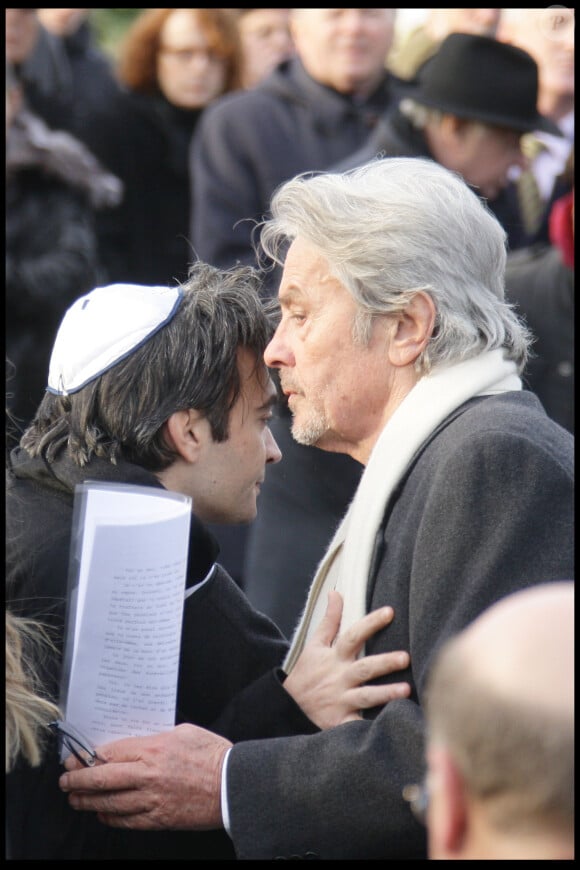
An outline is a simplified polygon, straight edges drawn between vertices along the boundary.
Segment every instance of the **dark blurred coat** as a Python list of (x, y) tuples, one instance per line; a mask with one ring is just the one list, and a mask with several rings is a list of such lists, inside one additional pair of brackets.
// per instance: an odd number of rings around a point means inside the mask
[(44, 393), (52, 344), (63, 314), (76, 298), (94, 287), (101, 276), (94, 223), (96, 210), (118, 201), (122, 191), (118, 180), (105, 172), (84, 146), (68, 134), (48, 129), (42, 120), (23, 109), (16, 117), (7, 133), (6, 170), (6, 307), (7, 409), (19, 420), (29, 422)]
[(89, 21), (84, 21), (74, 33), (66, 36), (59, 36), (51, 33), (39, 23), (39, 37), (31, 55), (20, 67), (19, 73), (28, 106), (52, 128), (66, 130), (92, 148), (87, 124), (94, 114), (98, 114), (109, 105), (119, 88), (109, 57), (98, 47)]
[(303, 609), (316, 568), (347, 509), (361, 477), (363, 467), (349, 457), (298, 444), (290, 433), (291, 413), (285, 406), (271, 419), (270, 426), (284, 457), (280, 463), (268, 466), (259, 501), (258, 514), (250, 528), (245, 557), (243, 576), (243, 588), (251, 602), (274, 620), (289, 639), (292, 635)]
[(271, 195), (278, 185), (300, 172), (325, 169), (351, 153), (365, 141), (377, 120), (393, 103), (391, 80), (386, 71), (382, 82), (367, 100), (358, 102), (316, 81), (307, 73), (299, 58), (281, 63), (262, 83), (249, 90), (224, 96), (207, 109), (195, 134), (191, 155), (193, 192), (192, 237), (200, 258), (222, 268), (228, 268), (237, 261), (256, 264), (251, 239), (253, 223), (268, 212)]
[(508, 259), (506, 274), (506, 295), (509, 301), (515, 303), (518, 313), (523, 316), (536, 339), (532, 347), (532, 354), (523, 376), (524, 386), (532, 390), (538, 396), (550, 417), (574, 434), (574, 355), (575, 333), (574, 308), (574, 270), (563, 262), (561, 251), (557, 247), (544, 244), (514, 252)]
[(536, 396), (524, 390), (470, 399), (449, 415), (424, 441), (387, 503), (382, 528), (377, 532), (366, 589), (366, 611), (390, 604), (396, 616), (389, 627), (372, 636), (364, 648), (367, 655), (407, 649), (411, 663), (409, 669), (389, 675), (384, 682), (408, 680), (412, 689), (411, 698), (392, 701), (379, 710), (365, 711), (364, 718), (306, 737), (299, 736), (236, 743), (228, 759), (228, 800), (232, 833), (238, 860), (302, 859), (349, 860), (426, 859), (425, 827), (420, 826), (400, 794), (407, 783), (420, 782), (424, 774), (425, 723), (422, 708), (425, 682), (433, 656), (440, 645), (500, 598), (533, 584), (574, 578), (574, 442), (571, 435), (548, 418)]
[(202, 110), (187, 110), (176, 107), (160, 95), (148, 96), (125, 89), (112, 100), (106, 111), (94, 116), (87, 123), (92, 148), (104, 165), (122, 180), (126, 193), (119, 207), (99, 217), (98, 228), (100, 249), (109, 282), (129, 282), (167, 286), (186, 279), (189, 265), (196, 257), (189, 238), (190, 186), (188, 159), (190, 140)]

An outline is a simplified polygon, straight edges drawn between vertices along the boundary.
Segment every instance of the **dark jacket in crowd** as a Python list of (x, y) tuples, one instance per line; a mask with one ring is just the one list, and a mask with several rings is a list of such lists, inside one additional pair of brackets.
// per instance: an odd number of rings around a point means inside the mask
[(193, 192), (192, 237), (200, 258), (224, 269), (238, 262), (255, 264), (252, 237), (253, 222), (261, 219), (268, 212), (271, 195), (279, 184), (300, 172), (326, 169), (358, 148), (366, 139), (378, 118), (393, 102), (390, 75), (386, 72), (382, 83), (366, 101), (359, 102), (315, 81), (306, 71), (298, 57), (280, 64), (268, 78), (252, 89), (227, 95), (219, 99), (206, 110), (194, 137), (191, 158)]
[(291, 414), (285, 403), (277, 411), (270, 422), (270, 428), (283, 454), (282, 462), (268, 468), (258, 503), (258, 515), (250, 527), (243, 572), (243, 589), (253, 605), (271, 617), (289, 639), (292, 635), (305, 604), (308, 591), (318, 565), (352, 498), (361, 477), (363, 466), (345, 455), (328, 453), (318, 448), (297, 444), (291, 433)]
[(110, 283), (129, 282), (167, 286), (186, 279), (189, 265), (196, 257), (189, 237), (190, 187), (188, 160), (190, 140), (202, 110), (187, 110), (176, 107), (161, 95), (149, 96), (125, 89), (112, 100), (106, 111), (94, 116), (89, 123), (89, 134), (92, 148), (101, 161), (122, 180), (125, 190), (123, 201), (117, 209), (100, 216), (98, 224), (100, 250)]
[(564, 263), (561, 252), (556, 246), (544, 244), (514, 252), (508, 259), (506, 274), (506, 293), (508, 300), (516, 304), (518, 313), (523, 316), (535, 338), (530, 359), (523, 377), (524, 385), (539, 397), (547, 412), (554, 420), (574, 434), (574, 348), (575, 340), (574, 301), (574, 269)]
[[(434, 160), (423, 133), (414, 127), (410, 120), (398, 108), (385, 118), (381, 118), (367, 142), (353, 154), (332, 167), (335, 171), (345, 171), (361, 165), (377, 157), (425, 157)], [(533, 241), (547, 237), (547, 218), (532, 240), (525, 231), (519, 209), (516, 184), (511, 183), (494, 199), (486, 202), (507, 233), (509, 247), (512, 251), (528, 245)]]
[(74, 33), (66, 36), (60, 36), (50, 33), (40, 22), (38, 41), (30, 57), (20, 66), (19, 75), (29, 107), (52, 128), (66, 130), (92, 148), (87, 125), (94, 115), (105, 109), (118, 92), (119, 88), (110, 59), (96, 44), (94, 34), (89, 21), (84, 21)]
[[(226, 572), (217, 564), (210, 580), (185, 599), (177, 706), (177, 722), (188, 721), (207, 727), (235, 741), (255, 737), (319, 731), (282, 688), (283, 673), (279, 667), (288, 647), (276, 626), (252, 608)], [(62, 645), (65, 629), (69, 551), (75, 485), (87, 479), (161, 487), (153, 474), (128, 463), (93, 459), (83, 470), (64, 456), (50, 464), (41, 458), (32, 459), (19, 448), (14, 448), (9, 461), (7, 497), (7, 604), (16, 612), (41, 620), (52, 629), (59, 651), (54, 660), (44, 662), (43, 678), (53, 697), (58, 699)], [(46, 760), (36, 769), (23, 762), (7, 778), (7, 827), (13, 859), (78, 860), (123, 858), (233, 858), (232, 843), (223, 831), (195, 834), (191, 832), (124, 832), (100, 824), (94, 814), (74, 811), (57, 785), (61, 769), (56, 747), (50, 744)], [(216, 543), (193, 515), (186, 586), (194, 586), (206, 577), (217, 555)]]
[(101, 276), (95, 228), (96, 209), (108, 207), (118, 200), (122, 192), (118, 180), (104, 171), (82, 143), (67, 134), (49, 129), (42, 120), (26, 110), (21, 110), (7, 132), (6, 169), (6, 407), (18, 421), (29, 422), (44, 393), (52, 344), (63, 314), (76, 298), (94, 287)]

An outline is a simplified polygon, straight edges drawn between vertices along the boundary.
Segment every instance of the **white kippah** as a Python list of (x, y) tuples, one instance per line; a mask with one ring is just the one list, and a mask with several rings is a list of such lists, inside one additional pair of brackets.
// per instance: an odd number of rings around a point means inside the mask
[(65, 314), (58, 331), (53, 348), (49, 367), (48, 390), (58, 395), (65, 395), (79, 390), (130, 354), (174, 317), (183, 295), (181, 287), (144, 286), (132, 284), (114, 284), (95, 289), (75, 301)]

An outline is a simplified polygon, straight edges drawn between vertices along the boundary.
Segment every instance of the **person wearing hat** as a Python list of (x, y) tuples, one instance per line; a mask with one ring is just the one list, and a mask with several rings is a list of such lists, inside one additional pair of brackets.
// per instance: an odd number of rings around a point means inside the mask
[(400, 100), (396, 109), (383, 117), (364, 146), (334, 168), (341, 171), (359, 166), (377, 157), (412, 156), (427, 157), (456, 172), (484, 198), (508, 234), (509, 248), (522, 247), (527, 240), (516, 198), (508, 192), (511, 167), (525, 168), (527, 161), (519, 145), (523, 134), (541, 130), (557, 136), (561, 134), (555, 123), (537, 111), (538, 69), (532, 57), (522, 49), (500, 42), (494, 38), (475, 34), (451, 33), (441, 44), (438, 50), (420, 69), (414, 81), (400, 82), (398, 89)]
[[(232, 739), (312, 732), (361, 716), (359, 711), (409, 694), (408, 684), (361, 686), (366, 681), (409, 665), (406, 653), (356, 659), (368, 635), (388, 625), (394, 613), (382, 608), (336, 639), (341, 611), (339, 595), (331, 596), (325, 624), (305, 655), (298, 673), (287, 678), (281, 667), (288, 645), (275, 624), (252, 608), (231, 577), (216, 562), (218, 548), (203, 523), (252, 520), (266, 466), (282, 458), (268, 424), (277, 393), (261, 357), (274, 327), (260, 296), (258, 274), (248, 267), (225, 272), (197, 262), (184, 286), (163, 287), (117, 284), (98, 288), (79, 298), (67, 311), (57, 333), (50, 362), (47, 391), (32, 422), (8, 458), (6, 564), (6, 599), (14, 612), (49, 625), (60, 653), (43, 663), (42, 679), (48, 696), (58, 699), (60, 664), (65, 623), (69, 553), (75, 485), (89, 479), (161, 487), (191, 496), (193, 505), (177, 703), (177, 720), (200, 724)], [(235, 854), (224, 831), (200, 834), (116, 832), (100, 824), (96, 817), (76, 815), (58, 787), (59, 757), (53, 750), (38, 768), (19, 765), (7, 776), (7, 822), (13, 859), (230, 858)]]
[(512, 175), (527, 223), (530, 242), (550, 243), (551, 212), (557, 200), (571, 192), (572, 187), (567, 177), (566, 164), (574, 150), (575, 128), (575, 9), (556, 5), (537, 9), (504, 9), (497, 35), (500, 40), (526, 50), (538, 64), (538, 109), (557, 125), (562, 135), (554, 136), (544, 130), (537, 130), (525, 137), (522, 146), (528, 158), (528, 168), (521, 174), (516, 167)]
[(397, 32), (394, 45), (388, 59), (388, 67), (398, 78), (407, 79), (414, 78), (419, 69), (437, 50), (444, 39), (452, 32), (473, 33), (495, 37), (503, 13), (503, 9), (493, 9), (461, 8), (459, 9), (435, 9), (421, 10), (422, 14), (415, 24)]

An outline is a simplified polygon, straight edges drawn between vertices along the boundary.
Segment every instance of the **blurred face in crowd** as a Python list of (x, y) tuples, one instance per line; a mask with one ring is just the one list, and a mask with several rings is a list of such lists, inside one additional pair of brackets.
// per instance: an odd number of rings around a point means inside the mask
[(461, 174), (467, 183), (477, 188), (479, 194), (491, 200), (495, 199), (508, 182), (508, 174), (511, 167), (518, 166), (525, 168), (527, 161), (520, 149), (521, 133), (507, 128), (459, 119), (450, 115), (444, 115), (442, 121), (426, 129), (425, 133), (431, 151), (436, 160), (447, 168)]
[(441, 33), (446, 35), (453, 32), (460, 32), (495, 37), (501, 15), (501, 9), (436, 9), (431, 12), (436, 24), (441, 23)]
[(36, 9), (5, 9), (6, 45), (6, 61), (15, 65), (24, 62), (32, 52), (38, 38), (39, 26)]
[(394, 33), (395, 9), (293, 9), (291, 19), (292, 31), (297, 51), (306, 69), (315, 80), (342, 93), (366, 97), (377, 87), (385, 71), (385, 63), (392, 44)]
[(157, 61), (157, 75), (160, 88), (167, 100), (180, 108), (189, 109), (202, 108), (223, 92), (227, 76), (226, 61), (220, 57), (211, 49), (194, 10), (184, 9), (177, 9), (166, 19), (160, 34), (160, 44)]
[(533, 57), (538, 66), (539, 83), (538, 110), (552, 116), (554, 102), (559, 97), (567, 97), (570, 101), (570, 108), (573, 108), (574, 84), (574, 38), (575, 16), (574, 10), (560, 6), (552, 6), (544, 9), (510, 10), (505, 14), (498, 35), (499, 37), (524, 49)]
[(66, 36), (74, 33), (87, 17), (90, 9), (44, 9), (38, 9), (38, 16), (42, 25), (51, 32), (60, 36)]
[(250, 88), (267, 75), (281, 62), (294, 54), (294, 45), (290, 31), (290, 9), (249, 9), (239, 16), (239, 29), (244, 59), (244, 85)]

